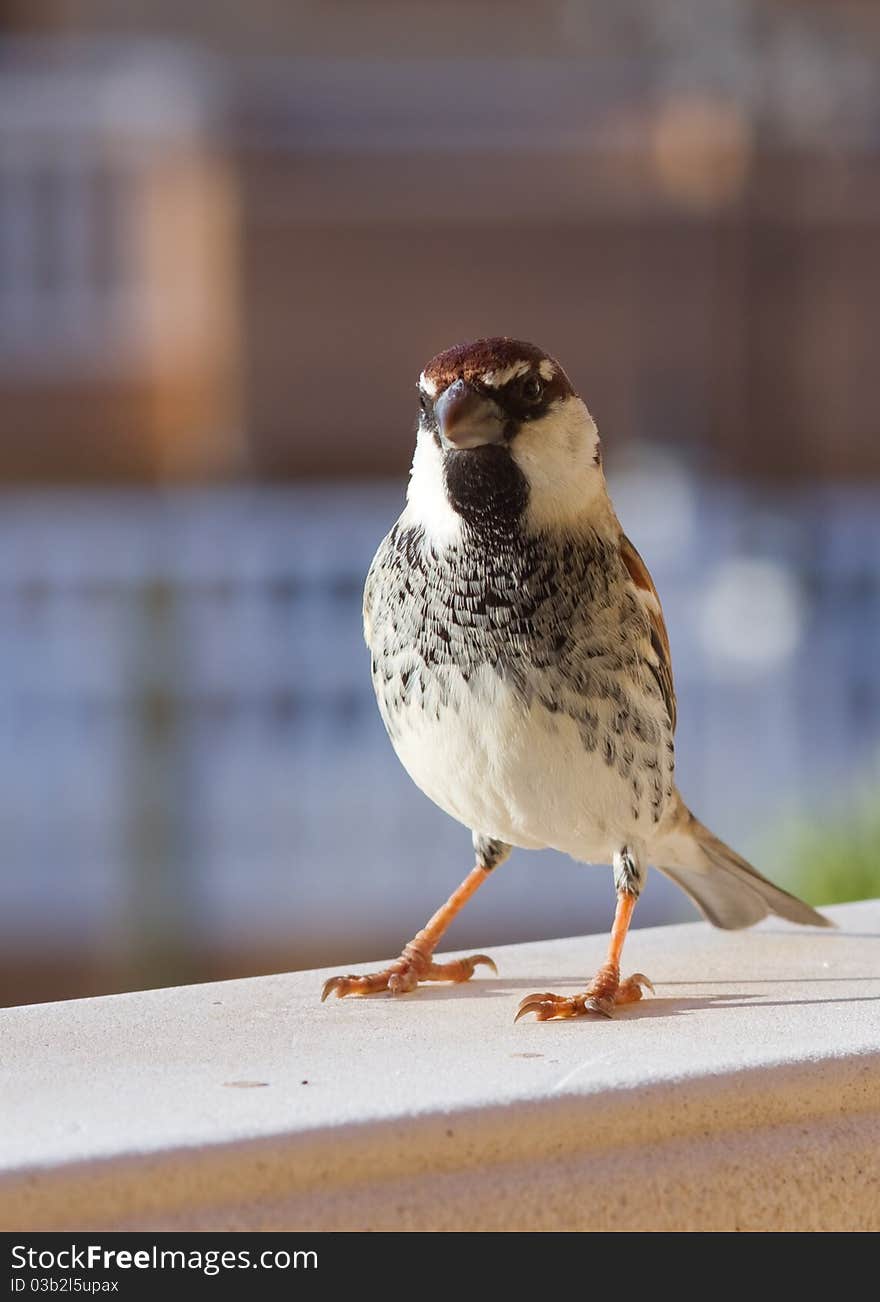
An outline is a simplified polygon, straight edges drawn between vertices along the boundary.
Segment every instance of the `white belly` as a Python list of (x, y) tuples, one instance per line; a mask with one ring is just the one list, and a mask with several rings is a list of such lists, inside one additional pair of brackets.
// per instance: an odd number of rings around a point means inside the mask
[(601, 747), (586, 749), (575, 719), (536, 704), (526, 707), (488, 667), (476, 674), (467, 691), (456, 691), (447, 704), (435, 711), (417, 704), (406, 706), (395, 716), (392, 739), (399, 758), (417, 785), (442, 809), (474, 831), (523, 848), (555, 848), (586, 862), (607, 862), (621, 845), (648, 837), (652, 823), (648, 806), (635, 815), (632, 782), (604, 759)]

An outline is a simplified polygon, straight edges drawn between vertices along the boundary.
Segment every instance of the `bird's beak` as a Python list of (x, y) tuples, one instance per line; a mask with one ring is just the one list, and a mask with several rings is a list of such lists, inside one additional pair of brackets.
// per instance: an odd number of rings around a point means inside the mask
[(448, 449), (464, 450), (500, 442), (504, 436), (504, 420), (502, 412), (492, 400), (476, 391), (464, 379), (459, 379), (446, 389), (436, 401), (435, 410), (444, 447)]

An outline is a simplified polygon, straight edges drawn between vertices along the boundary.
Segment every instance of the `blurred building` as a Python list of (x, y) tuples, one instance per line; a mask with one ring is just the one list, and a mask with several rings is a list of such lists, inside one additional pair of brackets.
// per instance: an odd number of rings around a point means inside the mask
[(4, 413), (0, 469), (6, 480), (176, 478), (233, 470), (240, 463), (241, 437), (237, 203), (238, 183), (210, 130), (210, 94), (191, 59), (177, 59), (169, 52), (95, 46), (72, 52), (30, 43), (0, 49), (0, 407)]
[(858, 476), (880, 470), (872, 385), (880, 360), (873, 292), (880, 270), (880, 12), (873, 3), (809, 4), (767, 0), (524, 4), (260, 3), (239, 7), (132, 0), (6, 0), (7, 24), (38, 37), (7, 46), (2, 76), (0, 265), (16, 282), (0, 310), (5, 342), (0, 398), (9, 418), (0, 471), (7, 480), (29, 465), (60, 477), (162, 478), (246, 470), (262, 476), (400, 474), (408, 460), (413, 414), (411, 382), (426, 358), (454, 341), (488, 332), (532, 336), (562, 358), (597, 414), (612, 455), (633, 440), (664, 440), (707, 468), (763, 477)]

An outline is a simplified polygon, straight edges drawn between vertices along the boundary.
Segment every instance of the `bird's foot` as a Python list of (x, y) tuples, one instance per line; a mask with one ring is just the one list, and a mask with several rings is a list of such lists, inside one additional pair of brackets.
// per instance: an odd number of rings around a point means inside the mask
[(558, 996), (551, 993), (537, 993), (528, 996), (520, 1003), (515, 1021), (530, 1013), (536, 1013), (537, 1020), (566, 1019), (593, 1013), (611, 1018), (618, 1006), (638, 1001), (642, 998), (644, 990), (655, 992), (650, 980), (639, 972), (621, 982), (618, 970), (612, 964), (601, 968), (585, 992), (571, 997)]
[(478, 965), (486, 965), (497, 975), (496, 965), (490, 957), (480, 954), (440, 963), (435, 962), (431, 954), (426, 952), (414, 942), (404, 948), (399, 959), (381, 971), (363, 975), (333, 976), (325, 982), (321, 997), (322, 1003), (333, 992), (340, 998), (349, 995), (366, 995), (387, 991), (394, 996), (412, 991), (423, 981), (460, 983), (469, 980)]

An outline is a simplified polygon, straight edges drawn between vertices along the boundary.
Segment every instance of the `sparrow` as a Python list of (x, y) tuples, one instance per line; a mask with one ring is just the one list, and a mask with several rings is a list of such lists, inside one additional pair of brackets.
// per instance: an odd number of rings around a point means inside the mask
[(623, 532), (607, 492), (598, 427), (558, 361), (531, 343), (500, 336), (460, 345), (434, 356), (420, 375), (417, 437), (405, 509), (378, 549), (365, 582), (364, 627), (378, 707), (396, 754), (413, 780), (438, 806), (471, 830), (476, 862), (470, 874), (388, 968), (366, 975), (332, 976), (321, 995), (404, 994), (424, 981), (466, 981), (480, 964), (496, 969), (486, 954), (437, 963), (434, 951), (450, 922), (514, 848), (554, 848), (584, 863), (611, 864), (617, 900), (606, 961), (582, 992), (571, 997), (536, 992), (522, 1000), (516, 1018), (532, 1013), (542, 1020), (612, 1013), (654, 988), (641, 972), (621, 980), (620, 958), (629, 925), (650, 864), (677, 883), (715, 927), (741, 929), (772, 913), (798, 924), (831, 925), (811, 907), (771, 882), (709, 831), (687, 808), (674, 783), (674, 736), (677, 712), (669, 640), (657, 590), (637, 550)]

